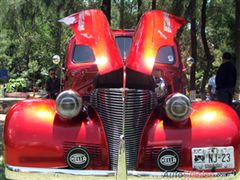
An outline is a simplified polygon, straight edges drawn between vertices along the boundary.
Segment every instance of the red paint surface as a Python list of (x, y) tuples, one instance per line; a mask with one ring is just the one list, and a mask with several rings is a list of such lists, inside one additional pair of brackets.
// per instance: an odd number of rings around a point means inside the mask
[[(143, 170), (158, 171), (157, 162), (157, 156), (150, 156), (150, 154), (157, 153), (159, 152), (161, 148), (174, 148), (180, 150), (181, 162), (179, 170), (192, 170), (192, 161), (191, 152), (192, 148), (203, 147), (228, 146), (233, 146), (235, 154), (235, 169), (239, 172), (240, 151), (239, 118), (235, 111), (229, 106), (219, 102), (195, 102), (192, 107), (192, 113), (189, 119), (183, 123), (174, 123), (170, 120), (169, 120), (162, 114), (153, 113), (148, 121), (147, 125), (145, 127), (142, 137), (138, 160), (138, 169)], [(151, 164), (147, 163), (149, 159), (151, 159)], [(224, 170), (216, 170), (220, 172)]]
[(70, 26), (73, 31), (74, 31), (76, 40), (76, 44), (82, 44), (90, 46), (93, 50), (95, 56), (96, 62), (98, 68), (98, 72), (102, 75), (118, 69), (122, 67), (122, 61), (120, 56), (113, 36), (111, 32), (110, 27), (106, 18), (102, 11), (98, 10), (86, 10), (66, 17), (67, 18), (73, 18), (75, 19)]
[[(136, 71), (146, 74), (151, 75), (154, 64), (155, 59), (159, 48), (168, 45), (174, 46), (174, 38), (176, 31), (187, 22), (185, 20), (158, 10), (154, 11), (150, 11), (146, 13), (142, 16), (135, 32), (132, 45), (127, 63), (127, 67)], [(166, 16), (168, 16), (168, 21), (166, 25)]]
[(4, 159), (6, 164), (15, 166), (34, 167), (67, 167), (64, 150), (67, 151), (72, 147), (81, 146), (86, 148), (89, 152), (95, 147), (98, 152), (92, 152), (97, 156), (94, 162), (93, 158), (88, 168), (87, 169), (109, 169), (108, 147), (106, 141), (105, 133), (101, 122), (93, 109), (89, 109), (89, 115), (82, 113), (74, 119), (70, 120), (62, 120), (56, 113), (55, 104), (53, 100), (38, 99), (36, 100), (29, 100), (18, 103), (10, 110), (6, 118), (4, 129)]

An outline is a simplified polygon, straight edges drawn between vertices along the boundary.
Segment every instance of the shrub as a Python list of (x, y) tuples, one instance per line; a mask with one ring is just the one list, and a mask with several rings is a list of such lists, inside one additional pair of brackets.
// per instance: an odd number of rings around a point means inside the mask
[(20, 91), (25, 91), (27, 86), (26, 82), (28, 81), (24, 78), (17, 78), (15, 79), (9, 79), (9, 82), (5, 84), (6, 92), (8, 93)]

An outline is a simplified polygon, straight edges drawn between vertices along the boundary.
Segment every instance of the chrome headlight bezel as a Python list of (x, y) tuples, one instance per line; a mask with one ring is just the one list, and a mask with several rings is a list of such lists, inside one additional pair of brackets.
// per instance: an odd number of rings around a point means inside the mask
[(174, 121), (179, 122), (183, 121), (189, 118), (191, 114), (192, 110), (192, 106), (191, 102), (189, 98), (183, 94), (179, 93), (174, 93), (176, 94), (169, 95), (166, 99), (165, 104), (165, 108), (164, 106), (167, 115), (170, 119)]
[(83, 101), (81, 97), (79, 96), (77, 92), (70, 90), (66, 90), (68, 91), (63, 91), (63, 92), (59, 94), (56, 100), (56, 108), (57, 112), (60, 116), (64, 118), (69, 119), (76, 117), (81, 111), (83, 106)]

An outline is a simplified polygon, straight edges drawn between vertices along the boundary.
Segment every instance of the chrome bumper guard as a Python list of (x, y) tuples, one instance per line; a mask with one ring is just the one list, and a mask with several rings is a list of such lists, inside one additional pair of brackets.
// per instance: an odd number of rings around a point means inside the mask
[(99, 180), (104, 179), (123, 180), (125, 179), (132, 180), (141, 178), (146, 179), (151, 179), (151, 180), (155, 179), (178, 178), (187, 178), (192, 177), (196, 178), (219, 177), (226, 177), (233, 176), (236, 174), (234, 171), (228, 172), (197, 172), (193, 171), (189, 172), (160, 172), (138, 171), (127, 171), (127, 176), (117, 176), (117, 171), (95, 170), (78, 170), (66, 169), (44, 168), (35, 168), (19, 167), (7, 165), (5, 169), (5, 175), (7, 179), (20, 179), (18, 180), (28, 179), (47, 180), (45, 179), (51, 180), (55, 179), (70, 180), (82, 180), (80, 179), (89, 180)]

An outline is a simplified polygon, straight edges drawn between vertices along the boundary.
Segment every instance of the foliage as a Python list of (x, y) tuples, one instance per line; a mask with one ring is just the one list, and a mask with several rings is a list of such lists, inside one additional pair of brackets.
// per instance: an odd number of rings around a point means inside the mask
[(19, 91), (24, 91), (27, 87), (26, 79), (24, 78), (20, 78), (22, 77), (18, 78), (10, 79), (8, 83), (7, 82), (5, 86), (6, 90), (7, 93)]

